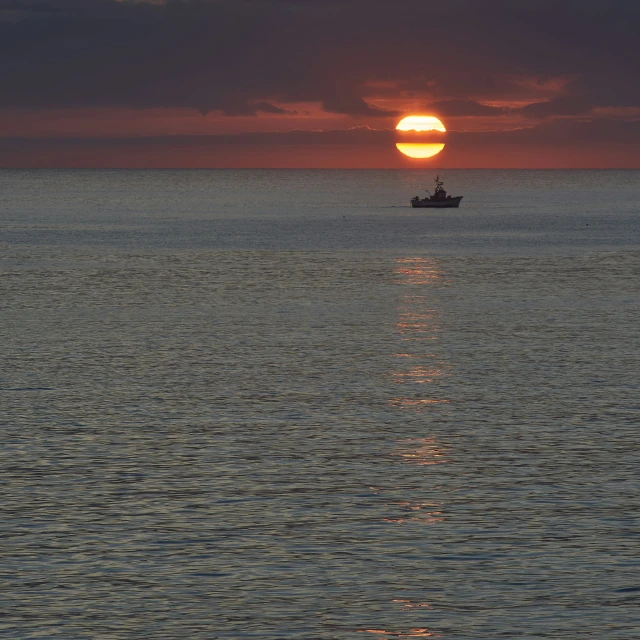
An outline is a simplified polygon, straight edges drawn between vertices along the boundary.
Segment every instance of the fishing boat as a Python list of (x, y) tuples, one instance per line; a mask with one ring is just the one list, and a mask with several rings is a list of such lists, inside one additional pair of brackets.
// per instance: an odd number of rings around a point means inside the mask
[(443, 187), (444, 182), (440, 180), (438, 175), (435, 180), (436, 184), (436, 188), (432, 196), (427, 190), (428, 197), (422, 199), (417, 196), (411, 199), (411, 206), (414, 208), (458, 208), (463, 197), (464, 196), (453, 197), (446, 192)]

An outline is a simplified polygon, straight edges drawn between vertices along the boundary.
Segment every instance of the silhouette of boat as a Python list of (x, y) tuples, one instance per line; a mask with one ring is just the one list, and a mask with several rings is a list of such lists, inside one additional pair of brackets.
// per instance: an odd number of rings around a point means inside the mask
[(432, 196), (427, 190), (428, 197), (422, 199), (417, 196), (411, 199), (411, 206), (414, 208), (458, 208), (463, 197), (464, 196), (453, 197), (447, 194), (443, 187), (444, 182), (440, 180), (438, 175), (435, 180), (436, 184), (436, 188)]

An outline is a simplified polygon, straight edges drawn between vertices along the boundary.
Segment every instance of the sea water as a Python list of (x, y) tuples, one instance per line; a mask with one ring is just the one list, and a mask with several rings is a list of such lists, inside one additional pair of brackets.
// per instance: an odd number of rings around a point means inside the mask
[(465, 197), (459, 210), (412, 210), (408, 205), (432, 177), (413, 171), (4, 171), (0, 172), (1, 215), (2, 403), (1, 636), (9, 638), (352, 640), (430, 637), (454, 640), (512, 638), (637, 640), (640, 636), (638, 547), (640, 382), (640, 171), (446, 171), (448, 192)]

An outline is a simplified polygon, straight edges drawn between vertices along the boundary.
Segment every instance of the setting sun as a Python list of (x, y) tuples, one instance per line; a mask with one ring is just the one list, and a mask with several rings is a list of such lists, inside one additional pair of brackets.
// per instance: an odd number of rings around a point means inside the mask
[[(446, 129), (442, 122), (436, 117), (427, 115), (413, 115), (404, 118), (397, 124), (396, 129), (399, 132), (416, 133), (434, 132), (445, 133)], [(424, 142), (405, 142), (403, 141), (396, 144), (397, 149), (407, 157), (418, 159), (424, 159), (432, 157), (441, 152), (444, 148), (444, 143)]]
[(429, 158), (434, 156), (441, 152), (444, 149), (445, 145), (441, 143), (397, 143), (396, 145), (397, 149), (405, 155), (412, 158), (421, 159)]
[(396, 130), (401, 131), (416, 131), (420, 132), (429, 131), (433, 131), (446, 132), (446, 129), (441, 121), (437, 118), (433, 116), (421, 115), (416, 115), (403, 118), (396, 127)]

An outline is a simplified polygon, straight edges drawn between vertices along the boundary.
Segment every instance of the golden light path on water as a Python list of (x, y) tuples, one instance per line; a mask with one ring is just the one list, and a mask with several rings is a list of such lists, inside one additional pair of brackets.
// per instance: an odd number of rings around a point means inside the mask
[[(440, 279), (441, 273), (432, 261), (418, 257), (413, 258), (397, 258), (394, 271), (397, 278), (396, 282), (404, 287), (409, 287), (406, 294), (401, 295), (396, 326), (397, 335), (405, 346), (402, 352), (394, 354), (403, 364), (390, 373), (392, 381), (408, 392), (412, 392), (412, 397), (397, 397), (390, 400), (390, 405), (406, 411), (419, 412), (427, 410), (433, 405), (446, 404), (449, 400), (438, 397), (424, 397), (430, 385), (448, 373), (450, 367), (435, 358), (429, 345), (436, 340), (441, 324), (438, 311), (432, 307), (429, 297), (424, 295), (424, 287), (433, 285)], [(423, 465), (443, 464), (446, 460), (444, 448), (438, 445), (434, 437), (400, 439), (398, 449), (392, 453), (408, 463)]]
[[(450, 367), (438, 359), (432, 348), (442, 327), (438, 309), (433, 307), (433, 300), (427, 288), (434, 286), (441, 277), (441, 272), (433, 261), (419, 257), (396, 258), (394, 271), (395, 281), (405, 289), (399, 297), (398, 317), (395, 324), (396, 334), (403, 346), (393, 355), (397, 362), (389, 377), (400, 393), (388, 403), (399, 411), (427, 414), (435, 405), (446, 404), (450, 401), (433, 393), (433, 384), (443, 376), (448, 374)], [(384, 521), (394, 526), (437, 526), (446, 520), (442, 503), (425, 496), (414, 495), (387, 503), (395, 510)], [(447, 451), (450, 447), (439, 443), (434, 436), (410, 437), (399, 439), (390, 454), (398, 463), (415, 466), (416, 471), (421, 467), (448, 463)], [(369, 628), (357, 630), (383, 640), (391, 640), (397, 638), (435, 638), (441, 636), (427, 627), (417, 625), (421, 621), (415, 619), (416, 610), (428, 611), (433, 607), (428, 603), (410, 599), (395, 597), (392, 602), (413, 617), (404, 628), (388, 629)]]
[(377, 635), (381, 638), (399, 638), (438, 637), (425, 628), (420, 628), (416, 629), (411, 629), (410, 631), (403, 633), (390, 633), (384, 630), (368, 629), (362, 631), (364, 632)]

